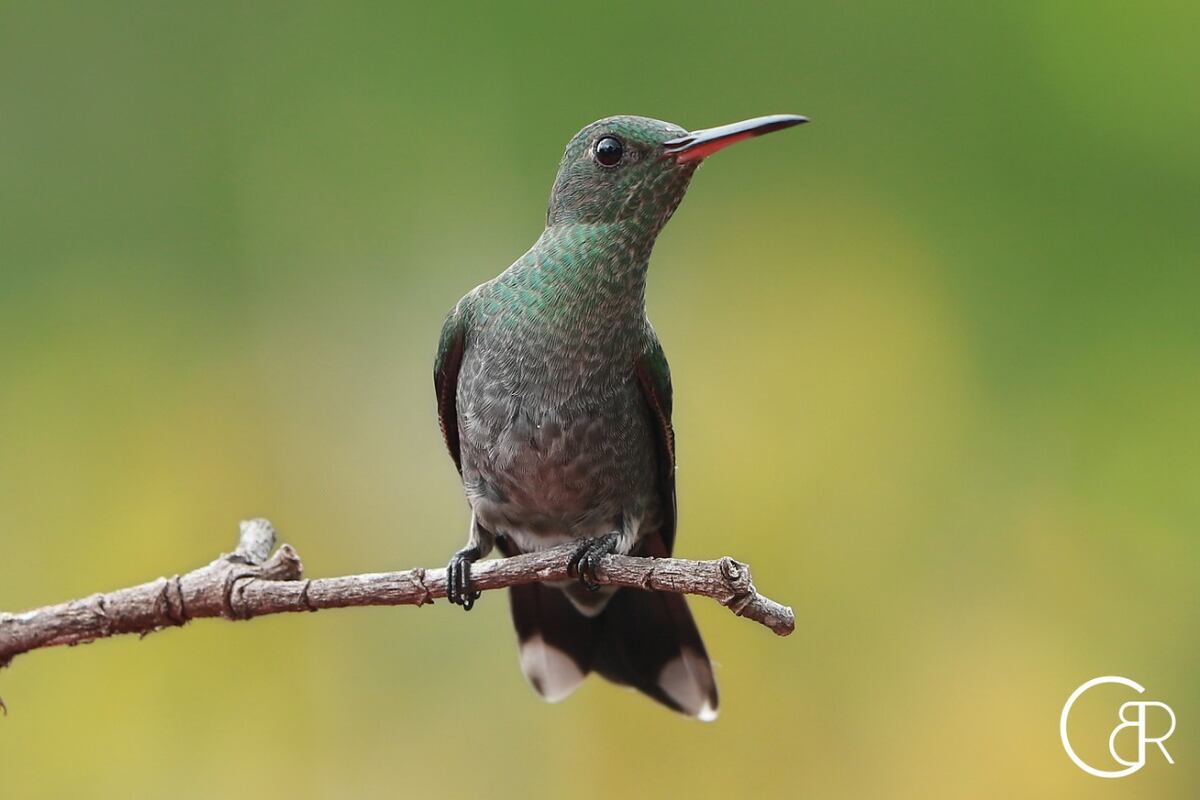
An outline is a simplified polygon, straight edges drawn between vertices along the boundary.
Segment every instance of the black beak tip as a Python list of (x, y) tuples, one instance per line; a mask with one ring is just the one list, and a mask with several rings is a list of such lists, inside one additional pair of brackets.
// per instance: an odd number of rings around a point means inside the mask
[(776, 115), (760, 128), (756, 131), (756, 135), (768, 133), (807, 123), (810, 121), (809, 118), (801, 115), (787, 114)]

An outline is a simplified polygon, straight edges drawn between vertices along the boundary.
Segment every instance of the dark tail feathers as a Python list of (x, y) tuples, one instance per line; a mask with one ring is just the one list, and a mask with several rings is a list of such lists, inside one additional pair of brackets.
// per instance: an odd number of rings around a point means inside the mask
[(718, 698), (712, 667), (698, 630), (682, 595), (629, 588), (619, 589), (595, 618), (582, 615), (560, 589), (538, 583), (509, 587), (512, 616), (519, 640), (521, 668), (535, 690), (550, 703), (566, 698), (592, 670), (617, 684), (629, 685), (674, 710), (707, 721), (717, 718)]

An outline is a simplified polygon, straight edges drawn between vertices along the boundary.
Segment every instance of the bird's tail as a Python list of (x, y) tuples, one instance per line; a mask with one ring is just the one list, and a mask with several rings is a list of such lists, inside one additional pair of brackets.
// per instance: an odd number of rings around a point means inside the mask
[(509, 587), (512, 616), (519, 640), (521, 669), (535, 690), (547, 701), (554, 702), (567, 697), (591, 670), (618, 684), (631, 686), (673, 710), (707, 721), (717, 717), (718, 697), (712, 665), (683, 595), (630, 588), (618, 589), (601, 612), (592, 618), (579, 612), (561, 589), (536, 583)]

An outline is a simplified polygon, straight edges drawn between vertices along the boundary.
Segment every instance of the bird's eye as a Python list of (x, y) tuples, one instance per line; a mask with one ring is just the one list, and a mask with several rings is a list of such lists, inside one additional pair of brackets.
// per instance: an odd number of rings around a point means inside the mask
[(598, 163), (606, 167), (613, 167), (619, 164), (623, 155), (623, 144), (617, 139), (610, 136), (605, 136), (595, 143), (594, 151), (595, 157)]

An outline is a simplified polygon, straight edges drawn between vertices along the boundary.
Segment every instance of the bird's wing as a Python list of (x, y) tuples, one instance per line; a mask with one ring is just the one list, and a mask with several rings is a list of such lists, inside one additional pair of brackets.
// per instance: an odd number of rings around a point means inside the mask
[(468, 298), (463, 298), (447, 316), (441, 332), (434, 368), (434, 383), (440, 427), (448, 450), (459, 472), (462, 472), (456, 402), (458, 377), (466, 344), (467, 323), (469, 307)]
[(635, 370), (656, 436), (658, 460), (658, 488), (662, 518), (659, 534), (662, 543), (648, 541), (645, 546), (646, 555), (669, 556), (672, 552), (676, 526), (675, 447), (674, 433), (671, 420), (672, 412), (672, 389), (669, 365), (658, 339), (651, 330), (648, 349), (636, 360)]

